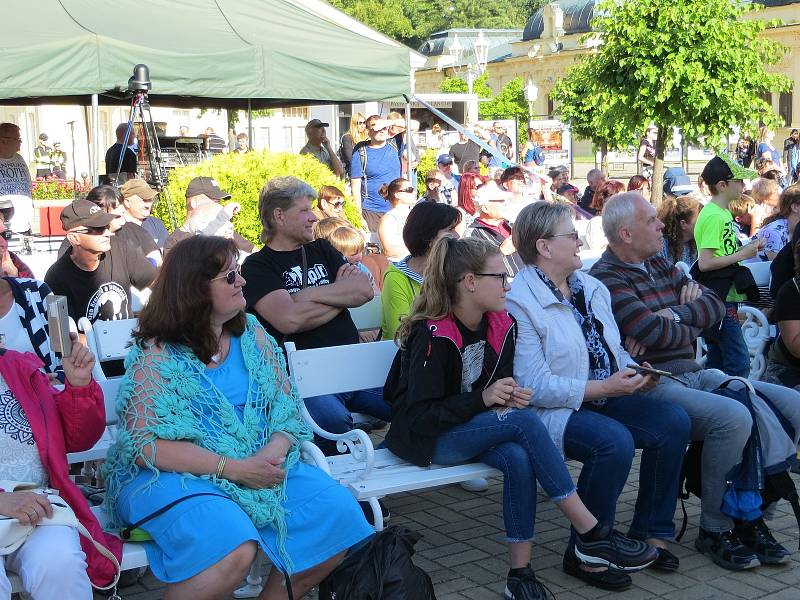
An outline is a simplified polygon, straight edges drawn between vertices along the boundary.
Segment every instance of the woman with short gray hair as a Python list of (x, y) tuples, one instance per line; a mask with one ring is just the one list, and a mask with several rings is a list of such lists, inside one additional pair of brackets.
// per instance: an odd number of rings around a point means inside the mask
[[(672, 572), (679, 567), (678, 558), (666, 549), (666, 540), (674, 538), (674, 515), (680, 469), (689, 434), (690, 421), (683, 408), (639, 394), (657, 384), (656, 376), (640, 373), (628, 352), (622, 346), (620, 333), (613, 318), (609, 293), (602, 283), (581, 271), (579, 252), (582, 245), (573, 224), (570, 207), (538, 201), (522, 210), (514, 226), (513, 241), (525, 265), (519, 272), (507, 297), (509, 310), (519, 326), (514, 364), (514, 377), (519, 385), (532, 388), (532, 404), (565, 457), (584, 463), (577, 491), (601, 522), (614, 524), (616, 503), (627, 479), (635, 448), (642, 448), (639, 493), (628, 537), (645, 540), (660, 549), (654, 568)], [(589, 572), (568, 549), (563, 562), (564, 571), (599, 588), (618, 590), (630, 586), (630, 576), (619, 571)]]

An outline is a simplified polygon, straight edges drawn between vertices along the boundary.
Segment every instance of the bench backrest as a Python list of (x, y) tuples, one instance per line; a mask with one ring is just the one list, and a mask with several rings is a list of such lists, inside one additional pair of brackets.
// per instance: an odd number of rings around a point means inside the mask
[(374, 388), (383, 387), (392, 362), (398, 350), (394, 341), (380, 341), (378, 342), (346, 345), (313, 349), (297, 350), (293, 342), (285, 343), (290, 374), (302, 398)]
[(117, 377), (98, 381), (103, 391), (106, 420), (106, 426), (116, 425), (118, 421), (118, 416), (116, 412), (116, 401), (119, 389), (122, 379), (121, 377)]
[(84, 317), (79, 320), (78, 327), (85, 335), (88, 348), (92, 351), (96, 358), (96, 362), (93, 374), (97, 382), (106, 379), (100, 363), (104, 361), (124, 359), (130, 350), (131, 335), (138, 323), (138, 319), (128, 319), (112, 321), (97, 321), (93, 324)]
[(362, 306), (348, 309), (355, 325), (358, 331), (362, 331), (376, 329), (380, 329), (382, 322), (382, 311), (381, 296), (377, 295)]
[(750, 270), (758, 287), (764, 288), (769, 286), (771, 278), (771, 261), (761, 261), (759, 262), (746, 262), (742, 264)]

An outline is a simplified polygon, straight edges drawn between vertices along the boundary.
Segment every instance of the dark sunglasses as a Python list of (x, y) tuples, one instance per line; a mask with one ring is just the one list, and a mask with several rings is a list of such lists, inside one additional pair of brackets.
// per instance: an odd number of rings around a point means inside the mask
[(414, 190), (413, 186), (408, 186), (410, 187), (401, 188), (396, 191), (400, 192), (410, 193), (414, 192)]
[(13, 234), (10, 230), (6, 230), (1, 233), (0, 232), (0, 237), (1, 237), (6, 240), (10, 240), (12, 238)]
[(359, 120), (361, 121), (357, 121), (357, 124), (359, 125), (363, 125), (367, 122), (363, 120)]
[(382, 128), (372, 128), (371, 131), (375, 132), (373, 133), (378, 133), (386, 131), (388, 131), (389, 127), (384, 127)]
[(108, 226), (99, 227), (91, 227), (87, 226), (85, 229), (75, 230), (74, 233), (76, 233), (96, 236), (102, 234), (109, 229)]
[(333, 207), (338, 208), (336, 209), (343, 207), (344, 202), (342, 201), (338, 201), (336, 202), (330, 203)]
[(241, 267), (237, 266), (236, 268), (229, 271), (224, 275), (218, 276), (210, 280), (213, 281), (221, 279), (225, 280), (227, 284), (232, 285), (235, 283), (237, 276), (241, 275)]

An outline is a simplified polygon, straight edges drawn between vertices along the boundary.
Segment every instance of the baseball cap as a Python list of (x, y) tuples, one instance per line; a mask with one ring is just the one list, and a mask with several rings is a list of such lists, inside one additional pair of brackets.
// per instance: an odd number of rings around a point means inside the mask
[(82, 226), (87, 227), (105, 227), (116, 218), (117, 215), (106, 213), (102, 208), (90, 201), (83, 199), (79, 199), (72, 202), (63, 209), (60, 217), (64, 230), (69, 230), (73, 228)]
[(578, 194), (580, 193), (579, 189), (572, 184), (566, 183), (558, 187), (557, 192), (558, 194), (562, 195), (567, 193), (571, 193)]
[(735, 162), (727, 155), (722, 154), (714, 157), (707, 163), (702, 172), (701, 176), (707, 185), (715, 185), (721, 181), (740, 180), (748, 180), (758, 178), (758, 172), (754, 170), (745, 168)]
[(664, 184), (663, 189), (664, 193), (670, 194), (677, 197), (685, 195), (694, 191), (690, 178), (685, 172), (683, 168), (678, 167), (674, 167), (666, 170), (664, 174)]
[(194, 177), (189, 183), (186, 190), (186, 198), (190, 198), (194, 196), (204, 195), (214, 200), (222, 200), (231, 198), (231, 194), (220, 189), (218, 182), (214, 179), (210, 177)]
[(151, 200), (159, 193), (149, 186), (143, 179), (135, 178), (127, 181), (120, 189), (121, 194), (125, 199), (135, 194), (145, 200)]
[(313, 128), (329, 127), (329, 123), (323, 122), (319, 119), (312, 119), (306, 124), (305, 129), (307, 131)]
[(437, 164), (443, 164), (448, 165), (453, 163), (453, 158), (448, 154), (440, 154), (437, 158)]

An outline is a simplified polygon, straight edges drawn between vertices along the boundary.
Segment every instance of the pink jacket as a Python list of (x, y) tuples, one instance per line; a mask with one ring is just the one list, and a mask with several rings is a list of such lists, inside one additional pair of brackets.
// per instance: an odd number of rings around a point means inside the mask
[[(51, 488), (59, 490), (60, 495), (74, 511), (78, 519), (98, 542), (110, 549), (121, 563), (122, 543), (118, 538), (103, 531), (80, 490), (69, 477), (69, 468), (66, 453), (89, 450), (102, 435), (105, 427), (105, 413), (102, 389), (95, 381), (83, 387), (73, 387), (68, 383), (63, 391), (57, 392), (49, 382), (48, 377), (41, 371), (42, 363), (34, 354), (0, 350), (0, 372), (28, 418), (43, 466), (48, 474)], [(106, 558), (99, 554), (90, 542), (81, 536), (81, 547), (87, 557), (87, 571), (92, 582), (98, 585), (105, 585), (111, 582), (115, 574), (115, 566)]]

